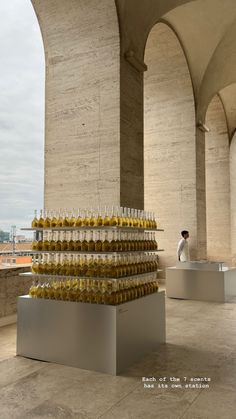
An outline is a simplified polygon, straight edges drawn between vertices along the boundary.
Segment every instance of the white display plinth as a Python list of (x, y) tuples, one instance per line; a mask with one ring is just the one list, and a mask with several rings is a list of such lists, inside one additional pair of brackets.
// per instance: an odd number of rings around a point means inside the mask
[(41, 299), (35, 299), (28, 296), (18, 297), (17, 347), (17, 355), (23, 356), (39, 360), (47, 361), (116, 375), (131, 365), (147, 353), (157, 350), (159, 344), (165, 342), (165, 297), (164, 292), (158, 292), (118, 306), (111, 306)]
[(207, 301), (224, 302), (229, 301), (232, 297), (236, 296), (236, 268), (223, 268), (219, 271), (213, 270), (203, 270), (181, 268), (175, 267), (166, 269), (166, 291), (167, 297), (174, 298)]

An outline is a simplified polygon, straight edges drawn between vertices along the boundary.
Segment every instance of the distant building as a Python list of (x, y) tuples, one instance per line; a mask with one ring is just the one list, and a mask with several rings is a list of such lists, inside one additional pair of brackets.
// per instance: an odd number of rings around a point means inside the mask
[(8, 242), (10, 238), (10, 234), (9, 232), (5, 232), (1, 230), (0, 231), (0, 241), (1, 243), (6, 242)]

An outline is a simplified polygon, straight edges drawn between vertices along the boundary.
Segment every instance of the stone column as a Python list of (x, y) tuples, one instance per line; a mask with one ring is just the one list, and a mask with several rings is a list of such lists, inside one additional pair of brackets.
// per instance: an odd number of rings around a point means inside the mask
[(206, 119), (206, 123), (210, 130), (206, 135), (206, 190), (207, 226), (207, 255), (210, 260), (221, 260), (231, 264), (231, 258), (230, 205), (230, 178), (229, 155), (229, 141), (225, 113), (220, 98), (215, 96), (208, 108)]
[(46, 62), (46, 117), (45, 148), (45, 208), (97, 207), (99, 205), (119, 205), (139, 208), (143, 208), (143, 69), (131, 51), (120, 51), (120, 38), (117, 13), (115, 2), (110, 0), (78, 0), (63, 1), (59, 0), (32, 0), (40, 25), (44, 42)]

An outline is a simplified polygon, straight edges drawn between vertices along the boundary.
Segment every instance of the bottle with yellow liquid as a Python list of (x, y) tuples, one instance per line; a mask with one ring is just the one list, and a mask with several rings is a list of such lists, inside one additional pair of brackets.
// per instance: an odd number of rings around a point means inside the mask
[(102, 243), (102, 252), (110, 252), (110, 243), (108, 239), (108, 232), (106, 229), (105, 234), (105, 238), (103, 242)]
[(36, 233), (34, 233), (32, 243), (32, 250), (35, 251), (37, 250), (38, 243), (36, 239)]
[(77, 215), (75, 225), (75, 227), (81, 227), (82, 225), (82, 219), (80, 210), (79, 208)]
[(61, 227), (59, 228), (63, 227), (64, 220), (65, 216), (64, 211), (60, 208), (57, 221), (57, 227)]
[(31, 226), (33, 228), (37, 228), (38, 226), (37, 209), (36, 211), (35, 209), (34, 213), (34, 217), (32, 221)]
[(61, 251), (67, 251), (68, 249), (68, 243), (67, 238), (66, 231), (63, 231), (63, 239), (61, 243)]
[(55, 251), (56, 243), (55, 238), (56, 236), (55, 231), (52, 231), (51, 236), (51, 240), (49, 242), (49, 251)]
[(55, 211), (51, 211), (50, 223), (50, 227), (53, 228), (55, 228), (57, 225), (57, 220), (56, 213)]
[(129, 208), (127, 208), (127, 227), (133, 227), (133, 220), (131, 216), (131, 209)]
[(82, 223), (82, 226), (87, 227), (90, 225), (90, 217), (89, 212), (87, 209), (85, 212), (84, 210), (84, 215)]
[(90, 231), (90, 239), (88, 243), (88, 251), (90, 252), (94, 252), (95, 250), (95, 242), (93, 238), (94, 234), (93, 235), (93, 231)]
[(68, 212), (68, 210), (65, 210), (63, 214), (62, 221), (62, 227), (69, 227), (70, 225), (70, 218)]
[(69, 217), (69, 226), (71, 227), (75, 227), (76, 225), (76, 221), (77, 219), (75, 215), (75, 209), (74, 209), (70, 212)]
[(70, 240), (69, 238), (68, 245), (68, 250), (70, 251), (74, 251), (75, 249), (75, 242), (74, 235), (74, 231), (70, 231), (72, 232), (69, 232)]
[(35, 254), (33, 257), (32, 263), (31, 270), (33, 274), (37, 274), (38, 272), (38, 259), (37, 261)]
[(90, 221), (89, 223), (90, 227), (98, 226), (97, 225), (97, 217), (95, 216), (95, 212), (91, 209)]
[(39, 255), (38, 258), (38, 274), (43, 274), (43, 268), (44, 270), (43, 264), (43, 260), (42, 255)]
[(118, 211), (117, 207), (115, 210), (114, 207), (112, 207), (112, 215), (110, 219), (110, 226), (117, 226), (118, 224)]
[(60, 239), (60, 232), (55, 232), (55, 251), (60, 252), (62, 249), (62, 243)]
[(99, 231), (98, 230), (96, 239), (95, 244), (95, 252), (102, 252), (102, 247), (101, 232)]
[(29, 294), (32, 298), (36, 298), (37, 297), (36, 293), (37, 287), (37, 282), (35, 281), (34, 280), (29, 290)]
[(94, 256), (92, 255), (89, 260), (88, 265), (88, 269), (86, 275), (89, 277), (94, 277), (95, 275), (95, 271)]
[(83, 252), (87, 252), (88, 250), (88, 244), (86, 231), (84, 231), (83, 234), (83, 239), (81, 245), (81, 251)]
[(116, 238), (116, 233), (113, 229), (112, 234), (112, 239), (110, 243), (110, 251), (113, 252), (117, 252), (118, 250), (118, 244)]
[(38, 228), (43, 228), (44, 226), (44, 224), (43, 211), (41, 208), (40, 213), (40, 215), (38, 221)]
[(103, 226), (103, 218), (101, 213), (101, 209), (99, 207), (98, 210), (96, 224), (98, 226)]
[(50, 228), (51, 226), (51, 220), (50, 211), (46, 210), (44, 212), (44, 220), (43, 227), (46, 228)]
[(38, 238), (36, 250), (38, 251), (42, 251), (43, 247), (43, 235), (41, 231), (39, 234), (39, 238)]
[(82, 247), (82, 243), (80, 237), (80, 233), (79, 231), (74, 233), (75, 235), (74, 250), (80, 252)]
[(49, 251), (50, 245), (49, 238), (49, 234), (48, 232), (44, 232), (44, 237), (42, 245), (42, 250), (45, 251)]
[(108, 208), (109, 207), (105, 206), (105, 211), (103, 223), (104, 226), (109, 226), (111, 222), (111, 218), (109, 214)]

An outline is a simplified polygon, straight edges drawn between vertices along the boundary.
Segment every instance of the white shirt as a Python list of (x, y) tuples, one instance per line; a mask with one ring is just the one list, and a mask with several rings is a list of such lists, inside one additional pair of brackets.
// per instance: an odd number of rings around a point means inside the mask
[(179, 242), (178, 244), (177, 253), (178, 260), (180, 259), (181, 262), (185, 262), (190, 260), (189, 249), (188, 243), (186, 239), (182, 238)]

